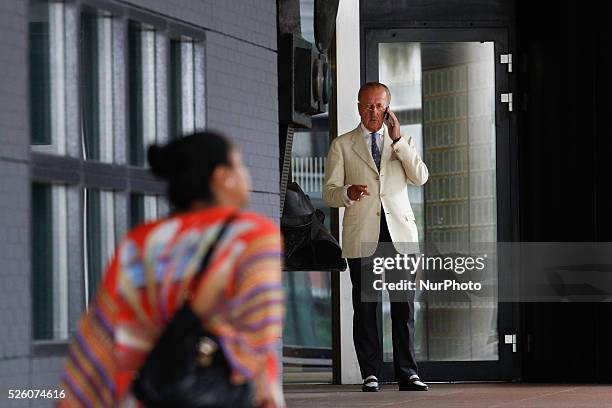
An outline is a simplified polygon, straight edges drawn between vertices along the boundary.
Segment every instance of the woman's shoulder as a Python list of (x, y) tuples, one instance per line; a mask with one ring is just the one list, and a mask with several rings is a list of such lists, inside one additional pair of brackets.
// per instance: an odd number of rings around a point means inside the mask
[(140, 244), (146, 239), (150, 232), (158, 226), (165, 220), (160, 219), (159, 220), (149, 221), (135, 226), (127, 232), (124, 236), (122, 240), (123, 242), (127, 241), (136, 242)]
[(247, 221), (253, 224), (259, 228), (263, 232), (279, 232), (279, 227), (268, 218), (263, 215), (253, 211), (240, 211), (237, 216), (237, 220), (242, 221)]
[(212, 224), (228, 220), (233, 216), (233, 222), (239, 222), (246, 223), (263, 232), (274, 231), (279, 231), (279, 227), (271, 220), (265, 216), (255, 211), (244, 210), (233, 207), (225, 206), (218, 206), (194, 213), (193, 215), (195, 223)]
[(237, 234), (247, 238), (255, 238), (267, 235), (280, 235), (280, 229), (274, 222), (265, 216), (254, 211), (246, 211), (228, 207), (217, 207), (178, 216), (172, 216), (158, 220), (141, 224), (133, 228), (126, 234), (125, 239), (126, 239), (141, 245), (146, 241), (149, 235), (154, 232), (156, 236), (160, 235), (159, 230), (172, 230), (172, 235), (180, 234), (185, 231), (193, 231), (193, 229), (205, 229), (209, 226), (216, 224), (230, 218), (234, 213), (235, 219), (231, 222), (235, 226), (233, 235)]

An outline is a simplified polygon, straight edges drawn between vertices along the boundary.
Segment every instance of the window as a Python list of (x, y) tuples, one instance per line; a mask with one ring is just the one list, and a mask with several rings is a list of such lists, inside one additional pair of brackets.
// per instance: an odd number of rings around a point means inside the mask
[[(170, 31), (160, 31), (147, 24), (116, 17), (130, 14), (129, 7), (97, 1), (30, 0), (29, 36), (30, 122), (32, 151), (32, 224), (31, 228), (32, 246), (32, 338), (37, 341), (67, 341), (72, 318), (79, 314), (79, 298), (88, 304), (92, 301), (117, 243), (118, 234), (135, 225), (156, 219), (168, 213), (168, 203), (160, 194), (164, 183), (152, 180), (145, 174), (146, 149), (150, 143), (165, 141), (169, 132), (175, 137), (204, 126), (204, 49), (198, 32), (192, 28), (182, 28), (176, 23)], [(138, 14), (146, 21), (168, 28), (159, 16), (148, 16), (142, 10)], [(87, 4), (107, 3), (113, 14)], [(82, 245), (82, 251), (70, 249)], [(69, 295), (77, 300), (69, 303)], [(128, 169), (128, 165), (140, 167)]]
[(314, 30), (314, 0), (299, 0), (300, 12), (300, 22), (301, 30), (303, 38), (315, 45)]
[(83, 150), (83, 158), (105, 162), (113, 162), (113, 78), (112, 39), (112, 17), (108, 13), (92, 11), (84, 11), (81, 17), (81, 59), (80, 63), (81, 73), (81, 127)]
[[(286, 372), (284, 382), (300, 382), (309, 381), (332, 382), (332, 329), (331, 274), (328, 272), (304, 270), (306, 271), (283, 273), (283, 284), (286, 295), (286, 317), (283, 329), (283, 361)], [(325, 160), (329, 147), (329, 115), (324, 113), (312, 117), (312, 127), (308, 129), (301, 129), (295, 132), (293, 139), (291, 162), (291, 173), (292, 181), (296, 182), (309, 197), (314, 207), (322, 211), (325, 215), (324, 225), (329, 231), (331, 227), (331, 210), (322, 200)]]
[(32, 256), (33, 338), (37, 340), (66, 340), (68, 336), (67, 242), (66, 190), (64, 186), (54, 186), (47, 184), (33, 183), (31, 192), (32, 204), (31, 228)]
[(114, 193), (109, 191), (105, 191), (94, 189), (86, 189), (84, 197), (85, 219), (84, 225), (85, 243), (85, 293), (86, 305), (91, 302), (101, 280), (106, 266), (112, 255), (115, 248), (115, 228), (114, 205)]
[(196, 89), (195, 72), (195, 44), (191, 38), (183, 36), (178, 39), (172, 39), (170, 43), (169, 90), (170, 97), (169, 112), (170, 138), (175, 138), (181, 135), (193, 132), (196, 126), (195, 110), (196, 106), (195, 93)]
[(30, 106), (31, 140), (34, 151), (63, 155), (65, 150), (65, 64), (64, 15), (64, 4), (60, 2), (49, 2), (42, 0), (31, 0), (29, 29), (30, 43)]
[(132, 228), (142, 223), (155, 220), (159, 217), (160, 211), (160, 205), (158, 197), (152, 195), (136, 194), (130, 194), (130, 227)]
[(156, 79), (155, 56), (155, 30), (150, 26), (130, 21), (128, 32), (129, 95), (129, 164), (136, 166), (145, 166), (145, 148), (156, 141)]

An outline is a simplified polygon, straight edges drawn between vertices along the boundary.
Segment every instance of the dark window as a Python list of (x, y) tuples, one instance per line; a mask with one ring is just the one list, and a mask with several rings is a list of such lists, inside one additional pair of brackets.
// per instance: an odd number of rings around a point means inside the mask
[(100, 160), (100, 117), (99, 102), (100, 98), (99, 91), (98, 31), (97, 16), (87, 13), (83, 13), (81, 21), (81, 101), (83, 140), (86, 159)]
[(146, 146), (156, 141), (156, 97), (155, 32), (151, 27), (132, 22), (130, 22), (128, 32), (129, 96), (129, 163), (135, 166), (145, 166)]
[(31, 221), (32, 247), (32, 281), (33, 303), (33, 338), (36, 340), (53, 339), (53, 274), (53, 226), (52, 217), (53, 211), (51, 186), (35, 183), (32, 187), (32, 217)]

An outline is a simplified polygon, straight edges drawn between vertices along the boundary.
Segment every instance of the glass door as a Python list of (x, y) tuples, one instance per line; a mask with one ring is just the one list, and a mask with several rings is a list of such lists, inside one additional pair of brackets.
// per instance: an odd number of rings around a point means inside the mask
[[(413, 137), (417, 149), (429, 169), (429, 181), (422, 187), (409, 186), (408, 193), (416, 219), (421, 246), (452, 248), (456, 252), (464, 251), (473, 257), (482, 244), (487, 245), (489, 259), (495, 259), (495, 242), (512, 240), (513, 216), (510, 206), (509, 135), (510, 117), (507, 104), (501, 103), (500, 93), (507, 93), (508, 79), (507, 65), (500, 64), (500, 54), (508, 52), (504, 33), (493, 30), (466, 30), (408, 29), (366, 31), (366, 53), (365, 76), (368, 81), (379, 81), (389, 86), (392, 96), (390, 105), (401, 123), (402, 134)], [(499, 380), (512, 378), (513, 349), (504, 344), (505, 334), (513, 334), (512, 307), (498, 302), (495, 296), (480, 300), (468, 297), (459, 299), (446, 296), (428, 296), (415, 303), (415, 350), (421, 376), (428, 381)], [(388, 296), (383, 293), (381, 324), (385, 380), (393, 381), (391, 318)], [(489, 284), (500, 285), (496, 261), (490, 264), (487, 276)]]

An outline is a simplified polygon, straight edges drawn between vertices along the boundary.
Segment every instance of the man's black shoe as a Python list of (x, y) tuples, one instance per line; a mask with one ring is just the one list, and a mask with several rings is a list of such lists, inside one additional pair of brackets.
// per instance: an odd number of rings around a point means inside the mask
[(422, 382), (418, 376), (419, 375), (413, 375), (407, 380), (402, 380), (398, 382), (400, 392), (401, 391), (428, 391), (428, 385)]
[(377, 377), (373, 375), (369, 375), (364, 381), (362, 387), (362, 391), (365, 392), (377, 392), (381, 389), (378, 383)]

